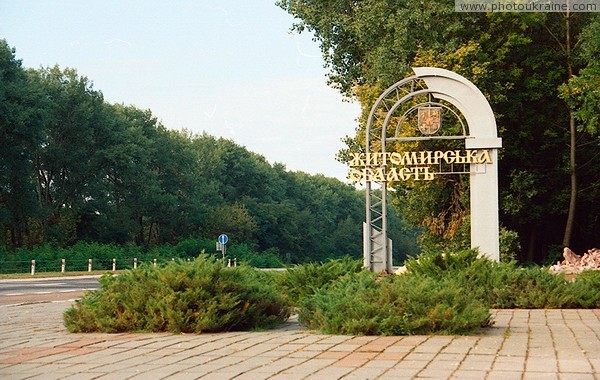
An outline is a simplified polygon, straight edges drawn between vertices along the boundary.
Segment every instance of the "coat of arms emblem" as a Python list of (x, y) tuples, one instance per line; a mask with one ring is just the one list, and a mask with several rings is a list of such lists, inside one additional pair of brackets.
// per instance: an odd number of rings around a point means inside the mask
[(442, 111), (441, 107), (418, 107), (418, 129), (425, 135), (432, 135), (439, 131), (441, 127), (441, 117)]

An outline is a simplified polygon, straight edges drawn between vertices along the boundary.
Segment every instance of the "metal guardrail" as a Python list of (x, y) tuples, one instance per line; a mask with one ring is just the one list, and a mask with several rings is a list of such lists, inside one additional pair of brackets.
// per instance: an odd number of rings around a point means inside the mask
[[(91, 258), (86, 260), (69, 260), (65, 259), (57, 260), (14, 260), (0, 261), (0, 274), (7, 274), (30, 273), (33, 275), (40, 272), (48, 273), (49, 272), (81, 272), (86, 271), (90, 272), (95, 271), (113, 271), (127, 269), (135, 269), (143, 263), (147, 263), (155, 267), (160, 264), (163, 264), (169, 261), (168, 259), (138, 260), (138, 258), (122, 259), (118, 261), (115, 257), (112, 260)], [(232, 259), (228, 259), (227, 267), (237, 267), (237, 258)], [(172, 257), (171, 261), (177, 260)], [(188, 257), (187, 261), (191, 261)]]

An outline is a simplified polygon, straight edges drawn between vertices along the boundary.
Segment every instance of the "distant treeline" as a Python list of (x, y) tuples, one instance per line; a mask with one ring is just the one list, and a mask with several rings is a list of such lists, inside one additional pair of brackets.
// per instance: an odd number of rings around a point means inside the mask
[[(49, 244), (58, 247), (68, 247), (82, 241), (104, 244), (131, 245), (147, 249), (163, 245), (173, 245), (190, 238), (215, 239), (221, 233), (229, 234), (232, 243), (243, 244), (251, 251), (273, 254), (290, 263), (324, 259), (346, 255), (360, 256), (362, 249), (361, 234), (364, 217), (364, 195), (351, 186), (335, 179), (298, 172), (288, 172), (283, 164), (269, 164), (264, 157), (251, 152), (229, 140), (166, 129), (150, 111), (120, 104), (108, 104), (87, 78), (79, 75), (74, 69), (24, 69), (7, 42), (0, 40), (0, 243), (8, 255), (20, 248), (31, 249)], [(415, 252), (414, 234), (394, 214), (391, 219), (396, 259), (410, 251)]]

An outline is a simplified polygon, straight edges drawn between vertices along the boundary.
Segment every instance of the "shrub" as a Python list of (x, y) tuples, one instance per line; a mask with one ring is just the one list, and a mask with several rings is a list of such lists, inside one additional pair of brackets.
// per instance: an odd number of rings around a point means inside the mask
[(367, 271), (363, 271), (359, 273), (349, 274), (326, 287), (314, 290), (314, 294), (301, 300), (299, 315), (299, 320), (309, 328), (319, 330), (323, 333), (365, 335), (376, 335), (379, 331), (377, 327), (381, 324), (381, 319), (374, 301), (378, 288), (376, 281), (376, 276)]
[(321, 289), (317, 290), (313, 296), (303, 300), (299, 315), (300, 321), (310, 328), (319, 330), (324, 333), (362, 335), (452, 334), (467, 333), (490, 323), (490, 311), (481, 301), (474, 298), (458, 284), (449, 278), (439, 281), (428, 277), (404, 275), (379, 278), (366, 270), (356, 274), (349, 274)]
[(200, 239), (188, 238), (177, 243), (173, 248), (173, 257), (180, 258), (195, 258), (204, 252), (212, 252), (215, 248), (215, 241), (206, 239)]
[(464, 271), (473, 265), (478, 259), (478, 253), (474, 250), (461, 250), (454, 252), (447, 250), (442, 251), (426, 252), (417, 257), (408, 259), (405, 263), (407, 269), (410, 273), (440, 279), (450, 275)]
[(568, 283), (563, 276), (557, 276), (550, 273), (544, 268), (538, 267), (519, 268), (514, 261), (508, 263), (502, 262), (493, 262), (484, 257), (477, 259), (477, 252), (473, 250), (465, 250), (454, 253), (447, 252), (429, 253), (422, 255), (418, 259), (411, 259), (406, 263), (409, 274), (440, 280), (451, 278), (455, 280), (473, 296), (485, 303), (489, 308), (579, 308), (594, 307), (594, 301), (600, 297), (598, 287), (594, 287), (595, 276), (583, 277), (582, 282)]
[(253, 252), (247, 244), (238, 244), (236, 245), (232, 245), (231, 249), (227, 249), (227, 256), (237, 259), (237, 263), (245, 263), (250, 266), (258, 268), (281, 268), (285, 267), (279, 256), (272, 250), (268, 250), (263, 252)]
[(284, 298), (275, 291), (265, 274), (248, 267), (227, 268), (207, 256), (202, 256), (192, 262), (172, 262), (163, 267), (155, 268), (149, 265), (142, 266), (136, 270), (129, 270), (118, 276), (104, 276), (101, 280), (102, 289), (87, 294), (64, 313), (65, 326), (72, 332), (85, 332), (98, 331), (105, 332), (144, 331), (157, 332), (162, 331), (194, 333), (267, 328), (284, 321), (289, 317), (290, 309)]
[(362, 271), (363, 265), (362, 261), (347, 257), (343, 257), (345, 258), (332, 260), (324, 263), (311, 263), (299, 265), (288, 269), (279, 279), (279, 286), (293, 304), (298, 305), (307, 297), (313, 295), (315, 291), (321, 288), (342, 276), (351, 273), (356, 273)]
[(510, 230), (504, 227), (500, 227), (499, 236), (500, 261), (508, 263), (512, 261), (516, 260), (518, 254), (521, 250), (521, 246), (518, 233), (516, 231)]
[(577, 277), (575, 281), (569, 284), (572, 292), (579, 302), (578, 306), (585, 308), (600, 308), (600, 270), (587, 270), (580, 273)]

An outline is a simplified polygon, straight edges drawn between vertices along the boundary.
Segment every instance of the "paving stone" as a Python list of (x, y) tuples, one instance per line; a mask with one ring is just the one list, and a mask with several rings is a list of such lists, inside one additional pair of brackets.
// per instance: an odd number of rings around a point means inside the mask
[(552, 380), (559, 379), (558, 374), (553, 372), (524, 372), (522, 376), (522, 380)]
[(522, 380), (523, 378), (523, 372), (521, 371), (492, 371), (487, 374), (486, 380)]
[(328, 351), (322, 353), (317, 356), (317, 358), (322, 359), (334, 359), (339, 360), (349, 355), (351, 353), (347, 351)]
[(333, 366), (350, 367), (360, 367), (362, 366), (377, 355), (377, 353), (367, 352), (353, 352), (341, 359), (332, 364)]
[(388, 360), (399, 361), (404, 359), (408, 354), (408, 352), (394, 352), (387, 351), (380, 353), (374, 358), (377, 360)]
[(398, 360), (390, 360), (380, 359), (379, 356), (374, 359), (372, 359), (366, 362), (363, 367), (370, 368), (374, 367), (375, 368), (393, 368), (398, 362)]
[[(304, 374), (293, 374), (287, 373), (285, 374), (280, 374), (272, 376), (268, 375), (266, 376), (268, 377), (255, 377), (253, 376), (247, 377), (247, 375), (243, 377), (240, 377), (240, 379), (257, 380), (261, 379), (278, 380), (299, 380), (307, 378), (308, 375)], [(236, 380), (238, 379), (236, 376)]]
[(466, 370), (487, 371), (491, 370), (496, 357), (495, 355), (468, 355), (459, 366), (459, 370)]
[(395, 369), (417, 369), (421, 370), (425, 368), (429, 363), (429, 361), (423, 361), (407, 360), (403, 360), (394, 366)]
[(331, 378), (364, 379), (371, 378), (390, 379), (424, 377), (462, 379), (596, 379), (600, 369), (600, 310), (492, 310), (497, 326), (468, 337), (451, 336), (363, 337), (324, 335), (306, 331), (296, 323), (290, 323), (279, 329), (266, 332), (237, 332), (217, 334), (69, 334), (62, 324), (62, 313), (71, 303), (53, 303), (4, 307), (0, 306), (0, 379), (38, 378), (43, 379), (64, 378), (136, 379), (159, 378), (182, 379), (211, 378), (222, 380), (231, 378), (244, 379), (327, 379)]
[(385, 372), (385, 368), (373, 367), (362, 367), (353, 370), (344, 376), (343, 375), (342, 379), (347, 380), (357, 380), (374, 379), (378, 378)]
[(461, 365), (461, 361), (454, 361), (438, 360), (436, 357), (434, 360), (430, 361), (426, 368), (426, 369), (431, 370), (438, 370), (449, 371), (453, 372)]
[(418, 373), (420, 374), (417, 375), (421, 378), (447, 379), (451, 377), (454, 371), (453, 369), (430, 368), (427, 368)]
[(321, 369), (309, 375), (306, 379), (322, 380), (325, 379), (339, 379), (346, 375), (352, 371), (352, 367), (345, 367), (329, 366)]
[(441, 353), (448, 353), (465, 354), (471, 351), (478, 341), (480, 337), (455, 337), (447, 346), (442, 349)]
[(487, 371), (471, 370), (456, 370), (450, 377), (450, 379), (465, 380), (478, 380), (485, 379), (488, 372)]
[(563, 373), (592, 373), (593, 371), (592, 365), (583, 357), (577, 359), (559, 359), (557, 365), (558, 363), (558, 368), (559, 372)]
[(428, 352), (412, 352), (405, 356), (404, 360), (415, 361), (429, 361), (436, 357), (436, 353)]
[(394, 368), (387, 371), (378, 378), (384, 380), (410, 379), (415, 377), (421, 370), (417, 368)]
[(498, 356), (495, 360), (492, 367), (492, 371), (524, 371), (525, 361), (525, 357), (517, 356)]
[(549, 357), (542, 358), (538, 357), (528, 357), (525, 363), (525, 371), (528, 372), (553, 373), (557, 373), (558, 370), (556, 361), (553, 358)]
[[(335, 359), (324, 359), (316, 358), (302, 363), (282, 372), (284, 374), (303, 374), (304, 376), (308, 376), (313, 373), (317, 372), (319, 370), (333, 365), (337, 360)], [(269, 365), (265, 367), (268, 369)]]

